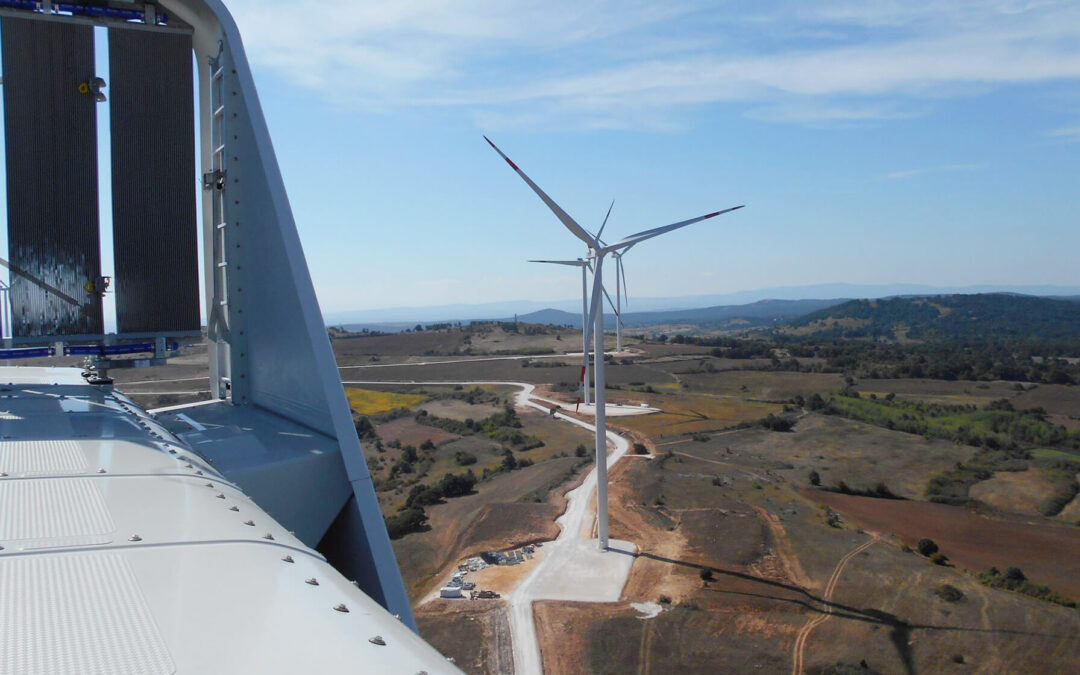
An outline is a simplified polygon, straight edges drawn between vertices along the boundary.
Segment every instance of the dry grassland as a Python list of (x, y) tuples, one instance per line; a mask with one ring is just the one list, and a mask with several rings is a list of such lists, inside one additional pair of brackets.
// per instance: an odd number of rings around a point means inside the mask
[[(782, 410), (781, 405), (730, 398), (719, 398), (681, 394), (648, 394), (635, 392), (631, 397), (636, 401), (643, 401), (664, 411), (648, 415), (611, 418), (610, 424), (645, 434), (655, 440), (675, 435), (718, 430), (753, 421)], [(623, 397), (613, 394), (612, 399)]]

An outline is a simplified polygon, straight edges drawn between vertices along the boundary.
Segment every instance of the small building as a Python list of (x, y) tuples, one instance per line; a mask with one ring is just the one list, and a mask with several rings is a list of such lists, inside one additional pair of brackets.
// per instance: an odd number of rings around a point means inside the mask
[(440, 589), (440, 598), (462, 598), (462, 590), (460, 586), (445, 586)]

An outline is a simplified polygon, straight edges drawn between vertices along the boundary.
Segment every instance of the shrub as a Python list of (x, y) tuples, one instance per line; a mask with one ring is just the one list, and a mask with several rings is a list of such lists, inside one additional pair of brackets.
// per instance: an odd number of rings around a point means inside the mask
[(761, 420), (761, 426), (772, 431), (783, 432), (789, 432), (795, 424), (790, 420), (771, 413)]
[(433, 451), (435, 448), (435, 444), (429, 439), (423, 442), (420, 446), (420, 450), (425, 451)]
[(419, 531), (423, 529), (427, 519), (426, 514), (422, 508), (416, 507), (409, 507), (385, 519), (388, 534), (391, 539), (396, 539), (410, 533)]
[(443, 476), (439, 483), (438, 487), (442, 495), (448, 498), (466, 495), (471, 492), (477, 481), (476, 477), (470, 469), (465, 473), (458, 475), (448, 473)]
[(706, 434), (696, 433), (692, 435), (692, 440), (696, 442), (708, 442), (710, 437)]
[(937, 552), (940, 549), (932, 539), (924, 538), (919, 540), (916, 547), (920, 554), (925, 556), (929, 556)]
[(671, 605), (672, 599), (668, 596), (663, 594), (659, 596), (658, 603), (662, 605)]
[(472, 454), (466, 451), (457, 451), (454, 456), (454, 462), (460, 466), (465, 466), (477, 463), (477, 458)]
[(946, 555), (940, 552), (934, 552), (930, 557), (930, 559), (934, 564), (943, 566), (948, 565), (948, 559)]
[(815, 470), (811, 470), (808, 477), (809, 483), (812, 486), (821, 486), (821, 481), (820, 474)]
[(644, 444), (640, 443), (634, 443), (633, 446), (634, 453), (638, 455), (648, 455), (649, 453), (648, 448)]
[(948, 584), (943, 584), (934, 589), (934, 594), (948, 602), (956, 602), (963, 598), (964, 594), (960, 590), (953, 586)]
[(583, 458), (587, 456), (588, 452), (583, 444), (579, 444), (575, 449), (574, 453), (575, 457)]
[(700, 570), (699, 575), (702, 581), (707, 583), (714, 580), (713, 570), (709, 568), (704, 568)]

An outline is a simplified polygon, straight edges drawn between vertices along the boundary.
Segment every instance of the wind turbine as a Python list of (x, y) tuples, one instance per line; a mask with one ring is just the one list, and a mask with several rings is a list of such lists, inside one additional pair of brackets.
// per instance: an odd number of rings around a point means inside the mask
[(589, 348), (586, 327), (588, 320), (588, 298), (587, 273), (590, 268), (589, 262), (580, 258), (572, 261), (544, 260), (532, 260), (528, 262), (562, 265), (580, 267), (582, 272), (582, 308), (583, 360), (581, 377), (583, 400), (584, 404), (589, 405), (589, 390), (588, 367)]
[(595, 458), (597, 474), (597, 520), (598, 542), (601, 551), (607, 550), (609, 542), (608, 529), (606, 405), (604, 363), (603, 300), (602, 270), (604, 258), (609, 253), (622, 252), (641, 242), (671, 231), (742, 208), (744, 204), (687, 220), (633, 234), (611, 244), (606, 244), (586, 231), (557, 204), (490, 140), (485, 136), (487, 142), (527, 184), (558, 218), (568, 230), (586, 244), (594, 262), (593, 283), (590, 306), (590, 321), (586, 323), (584, 340), (588, 340), (591, 328), (596, 357), (594, 369), (595, 431)]

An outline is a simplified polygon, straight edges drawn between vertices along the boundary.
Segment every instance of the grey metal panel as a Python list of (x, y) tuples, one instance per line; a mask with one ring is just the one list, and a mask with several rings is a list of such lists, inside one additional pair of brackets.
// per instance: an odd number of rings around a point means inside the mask
[(79, 84), (94, 78), (93, 28), (88, 27), (5, 17), (0, 22), (3, 66), (4, 114), (6, 141), (9, 255), (14, 268), (11, 274), (12, 327), (14, 336), (99, 334), (103, 332), (101, 298), (86, 291), (83, 286), (100, 275), (96, 118), (94, 97), (79, 92)]
[(113, 288), (116, 293), (118, 333), (196, 330), (200, 328), (195, 194), (196, 176), (194, 137), (192, 50), (190, 35), (157, 33), (113, 28), (109, 30), (113, 229), (115, 265)]

